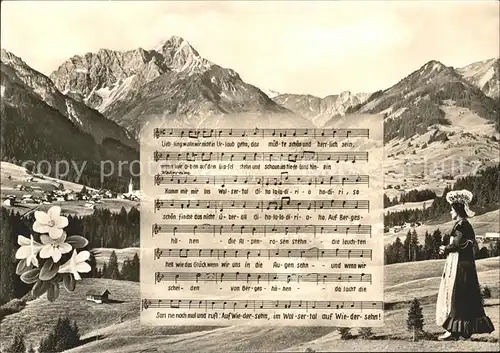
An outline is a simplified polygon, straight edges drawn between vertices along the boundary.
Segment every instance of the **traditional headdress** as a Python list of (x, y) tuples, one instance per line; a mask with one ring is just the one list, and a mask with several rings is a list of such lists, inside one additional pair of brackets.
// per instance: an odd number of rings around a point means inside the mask
[(464, 189), (462, 190), (455, 190), (451, 191), (446, 194), (446, 199), (449, 204), (454, 204), (456, 203), (463, 204), (464, 208), (465, 211), (468, 217), (473, 217), (475, 213), (469, 209), (468, 205), (472, 201), (473, 195), (470, 191)]

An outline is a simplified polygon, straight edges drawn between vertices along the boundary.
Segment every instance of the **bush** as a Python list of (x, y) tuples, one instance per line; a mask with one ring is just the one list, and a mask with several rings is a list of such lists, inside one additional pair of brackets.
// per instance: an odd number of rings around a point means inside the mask
[(351, 329), (352, 328), (346, 327), (340, 327), (342, 328), (338, 328), (339, 334), (340, 332), (340, 338), (344, 340), (352, 338)]
[(484, 300), (487, 299), (491, 298), (492, 296), (490, 288), (487, 286), (480, 286), (481, 290), (481, 299), (484, 306)]
[(0, 307), (0, 323), (3, 319), (3, 318), (9, 315), (19, 312), (25, 307), (26, 303), (24, 300), (20, 299), (14, 299)]
[(14, 336), (14, 340), (12, 344), (5, 349), (5, 353), (25, 353), (26, 351), (26, 347), (24, 341), (24, 336), (21, 332), (16, 332)]
[(362, 327), (361, 329), (360, 327), (359, 333), (360, 337), (364, 339), (369, 339), (373, 336), (373, 332), (371, 327)]

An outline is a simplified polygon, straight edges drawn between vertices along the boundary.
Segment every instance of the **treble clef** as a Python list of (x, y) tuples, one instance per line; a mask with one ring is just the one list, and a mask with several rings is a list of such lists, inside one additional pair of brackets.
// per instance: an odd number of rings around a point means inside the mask
[(154, 178), (155, 185), (160, 185), (162, 180), (163, 180), (162, 176), (160, 174), (156, 174), (158, 175), (155, 175), (155, 180)]
[(161, 229), (161, 227), (157, 224), (155, 223), (152, 228), (152, 231), (153, 235), (158, 234), (158, 233)]
[(154, 136), (155, 138), (159, 138), (160, 134), (160, 130), (157, 128), (155, 128), (154, 131)]
[(156, 248), (155, 251), (154, 255), (155, 259), (160, 259), (161, 256), (163, 252), (160, 248)]
[(144, 310), (148, 309), (151, 303), (152, 302), (147, 299), (143, 299), (142, 304), (142, 309)]
[(155, 284), (161, 282), (161, 281), (163, 278), (164, 277), (162, 273), (160, 272), (156, 272), (155, 275)]

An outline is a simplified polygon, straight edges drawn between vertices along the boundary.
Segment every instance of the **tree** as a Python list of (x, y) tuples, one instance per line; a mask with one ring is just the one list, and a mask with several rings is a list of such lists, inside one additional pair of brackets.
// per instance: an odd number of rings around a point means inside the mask
[(6, 348), (5, 352), (8, 353), (24, 353), (26, 352), (26, 348), (24, 340), (24, 335), (20, 332), (16, 332), (14, 336), (14, 338), (13, 342), (10, 346)]
[(410, 230), (409, 230), (405, 239), (404, 243), (404, 262), (406, 262), (411, 261), (412, 255), (412, 234)]
[(48, 353), (55, 352), (56, 340), (55, 336), (53, 332), (51, 332), (45, 337), (41, 339), (40, 344), (38, 350), (39, 353)]
[(32, 345), (30, 344), (28, 349), (27, 352), (28, 353), (35, 353), (35, 351)]
[(106, 262), (105, 264), (104, 262), (101, 273), (101, 278), (110, 278), (107, 266)]
[(109, 275), (109, 278), (114, 279), (120, 279), (120, 274), (117, 256), (114, 250), (113, 250), (111, 254), (108, 262), (107, 271)]
[(413, 332), (413, 341), (416, 341), (417, 334), (419, 334), (423, 331), (424, 321), (422, 309), (420, 302), (416, 297), (411, 302), (408, 311), (408, 315), (406, 323), (408, 331)]
[(39, 349), (39, 353), (44, 353), (61, 352), (75, 347), (79, 345), (80, 340), (80, 336), (78, 327), (76, 322), (71, 323), (70, 319), (67, 317), (59, 318), (52, 331), (44, 338), (41, 341)]
[(139, 258), (137, 254), (136, 252), (132, 260), (125, 260), (122, 268), (121, 275), (123, 280), (139, 282), (140, 271), (140, 267)]
[(412, 261), (418, 261), (420, 257), (420, 246), (418, 236), (415, 229), (413, 229), (411, 233), (410, 248), (410, 254), (411, 256), (409, 260)]
[(369, 339), (373, 336), (373, 332), (371, 327), (363, 327), (359, 329), (359, 335), (364, 339)]

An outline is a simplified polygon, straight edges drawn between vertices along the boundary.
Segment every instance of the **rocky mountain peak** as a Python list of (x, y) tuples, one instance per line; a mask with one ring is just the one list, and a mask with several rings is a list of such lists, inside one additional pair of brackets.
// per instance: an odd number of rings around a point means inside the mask
[(3, 63), (8, 64), (12, 64), (26, 66), (26, 64), (23, 60), (12, 53), (4, 49), (1, 49), (1, 55), (0, 59)]
[(163, 56), (165, 64), (174, 71), (187, 71), (191, 73), (196, 72), (203, 72), (210, 68), (213, 65), (209, 61), (201, 57), (197, 51), (191, 46), (189, 42), (178, 36), (173, 36), (163, 42), (154, 50)]

